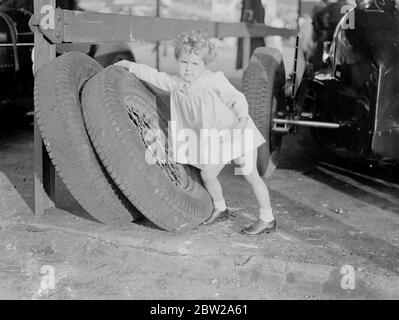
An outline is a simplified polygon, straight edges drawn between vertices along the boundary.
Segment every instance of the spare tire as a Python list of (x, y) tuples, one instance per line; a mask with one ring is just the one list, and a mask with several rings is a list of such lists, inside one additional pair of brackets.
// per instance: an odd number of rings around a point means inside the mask
[(91, 144), (86, 132), (79, 102), (81, 89), (86, 81), (102, 69), (101, 65), (83, 53), (77, 52), (70, 52), (55, 59), (40, 69), (35, 78), (35, 113), (44, 143), (58, 173), (71, 193), (85, 210), (96, 219), (107, 224), (125, 226), (131, 224), (132, 220), (143, 217), (118, 189), (101, 164)]
[(164, 159), (156, 158), (152, 165), (147, 156), (150, 148), (147, 136), (151, 129), (159, 131), (158, 140), (163, 139), (158, 147), (164, 148), (159, 152), (167, 155), (167, 128), (170, 113), (168, 108), (151, 89), (143, 84), (132, 74), (120, 67), (110, 66), (90, 79), (85, 86), (82, 93), (82, 101), (83, 113), (88, 133), (97, 152), (104, 165), (120, 189), (142, 214), (159, 227), (172, 232), (182, 232), (197, 226), (208, 218), (212, 211), (212, 203), (210, 195), (203, 186), (199, 170), (187, 165), (181, 165), (171, 162), (166, 155)]
[(281, 54), (277, 49), (262, 47), (256, 49), (250, 60), (248, 67), (244, 73), (243, 80), (243, 92), (247, 99), (249, 107), (249, 113), (258, 128), (266, 140), (267, 143), (259, 147), (257, 165), (260, 176), (267, 178), (271, 176), (277, 165), (279, 157), (282, 141), (282, 135), (272, 131), (272, 119), (275, 117), (277, 110), (285, 110), (285, 95), (284, 91), (285, 79), (285, 71), (283, 59)]

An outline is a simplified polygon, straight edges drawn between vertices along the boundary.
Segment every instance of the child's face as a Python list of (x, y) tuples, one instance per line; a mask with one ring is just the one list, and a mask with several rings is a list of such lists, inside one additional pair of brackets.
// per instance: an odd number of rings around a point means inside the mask
[(177, 61), (178, 65), (178, 71), (180, 76), (185, 80), (191, 82), (200, 76), (206, 70), (206, 66), (202, 57), (195, 54), (188, 54), (182, 51)]

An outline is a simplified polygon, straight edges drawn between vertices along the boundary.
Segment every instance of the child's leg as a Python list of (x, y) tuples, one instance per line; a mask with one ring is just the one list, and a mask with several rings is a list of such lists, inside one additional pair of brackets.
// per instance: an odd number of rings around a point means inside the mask
[(225, 210), (226, 206), (223, 194), (221, 185), (218, 179), (218, 176), (222, 169), (223, 169), (224, 165), (221, 165), (213, 168), (207, 169), (201, 171), (201, 177), (205, 186), (211, 197), (213, 201), (215, 209), (220, 210)]
[[(274, 217), (272, 213), (272, 208), (271, 208), (269, 192), (267, 186), (263, 180), (259, 175), (257, 168), (257, 150), (254, 150), (252, 153), (248, 154), (243, 157), (244, 163), (238, 163), (242, 166), (247, 166), (248, 170), (243, 170), (243, 175), (244, 177), (252, 187), (260, 208), (259, 210), (260, 214), (259, 218), (265, 222), (268, 223), (274, 220)], [(248, 167), (249, 162), (253, 165)]]

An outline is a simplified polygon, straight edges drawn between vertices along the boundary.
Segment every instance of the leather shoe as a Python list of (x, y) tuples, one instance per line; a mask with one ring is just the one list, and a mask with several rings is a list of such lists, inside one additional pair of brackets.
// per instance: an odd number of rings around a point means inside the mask
[(265, 232), (268, 233), (272, 232), (276, 232), (277, 223), (276, 220), (270, 221), (272, 222), (267, 223), (260, 219), (257, 220), (257, 221), (242, 230), (241, 233), (245, 235), (258, 235)]
[(204, 225), (210, 225), (218, 221), (220, 221), (227, 220), (229, 216), (229, 212), (228, 209), (224, 210), (220, 210), (214, 209), (210, 217), (201, 224)]

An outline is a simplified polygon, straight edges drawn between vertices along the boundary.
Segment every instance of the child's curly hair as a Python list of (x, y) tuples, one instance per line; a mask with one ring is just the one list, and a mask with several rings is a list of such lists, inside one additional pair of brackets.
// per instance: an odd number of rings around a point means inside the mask
[(191, 30), (193, 31), (184, 32), (180, 34), (177, 38), (175, 45), (175, 58), (178, 59), (182, 51), (188, 54), (194, 54), (202, 56), (206, 65), (216, 57), (216, 47), (214, 43), (210, 40), (208, 32), (200, 30)]

